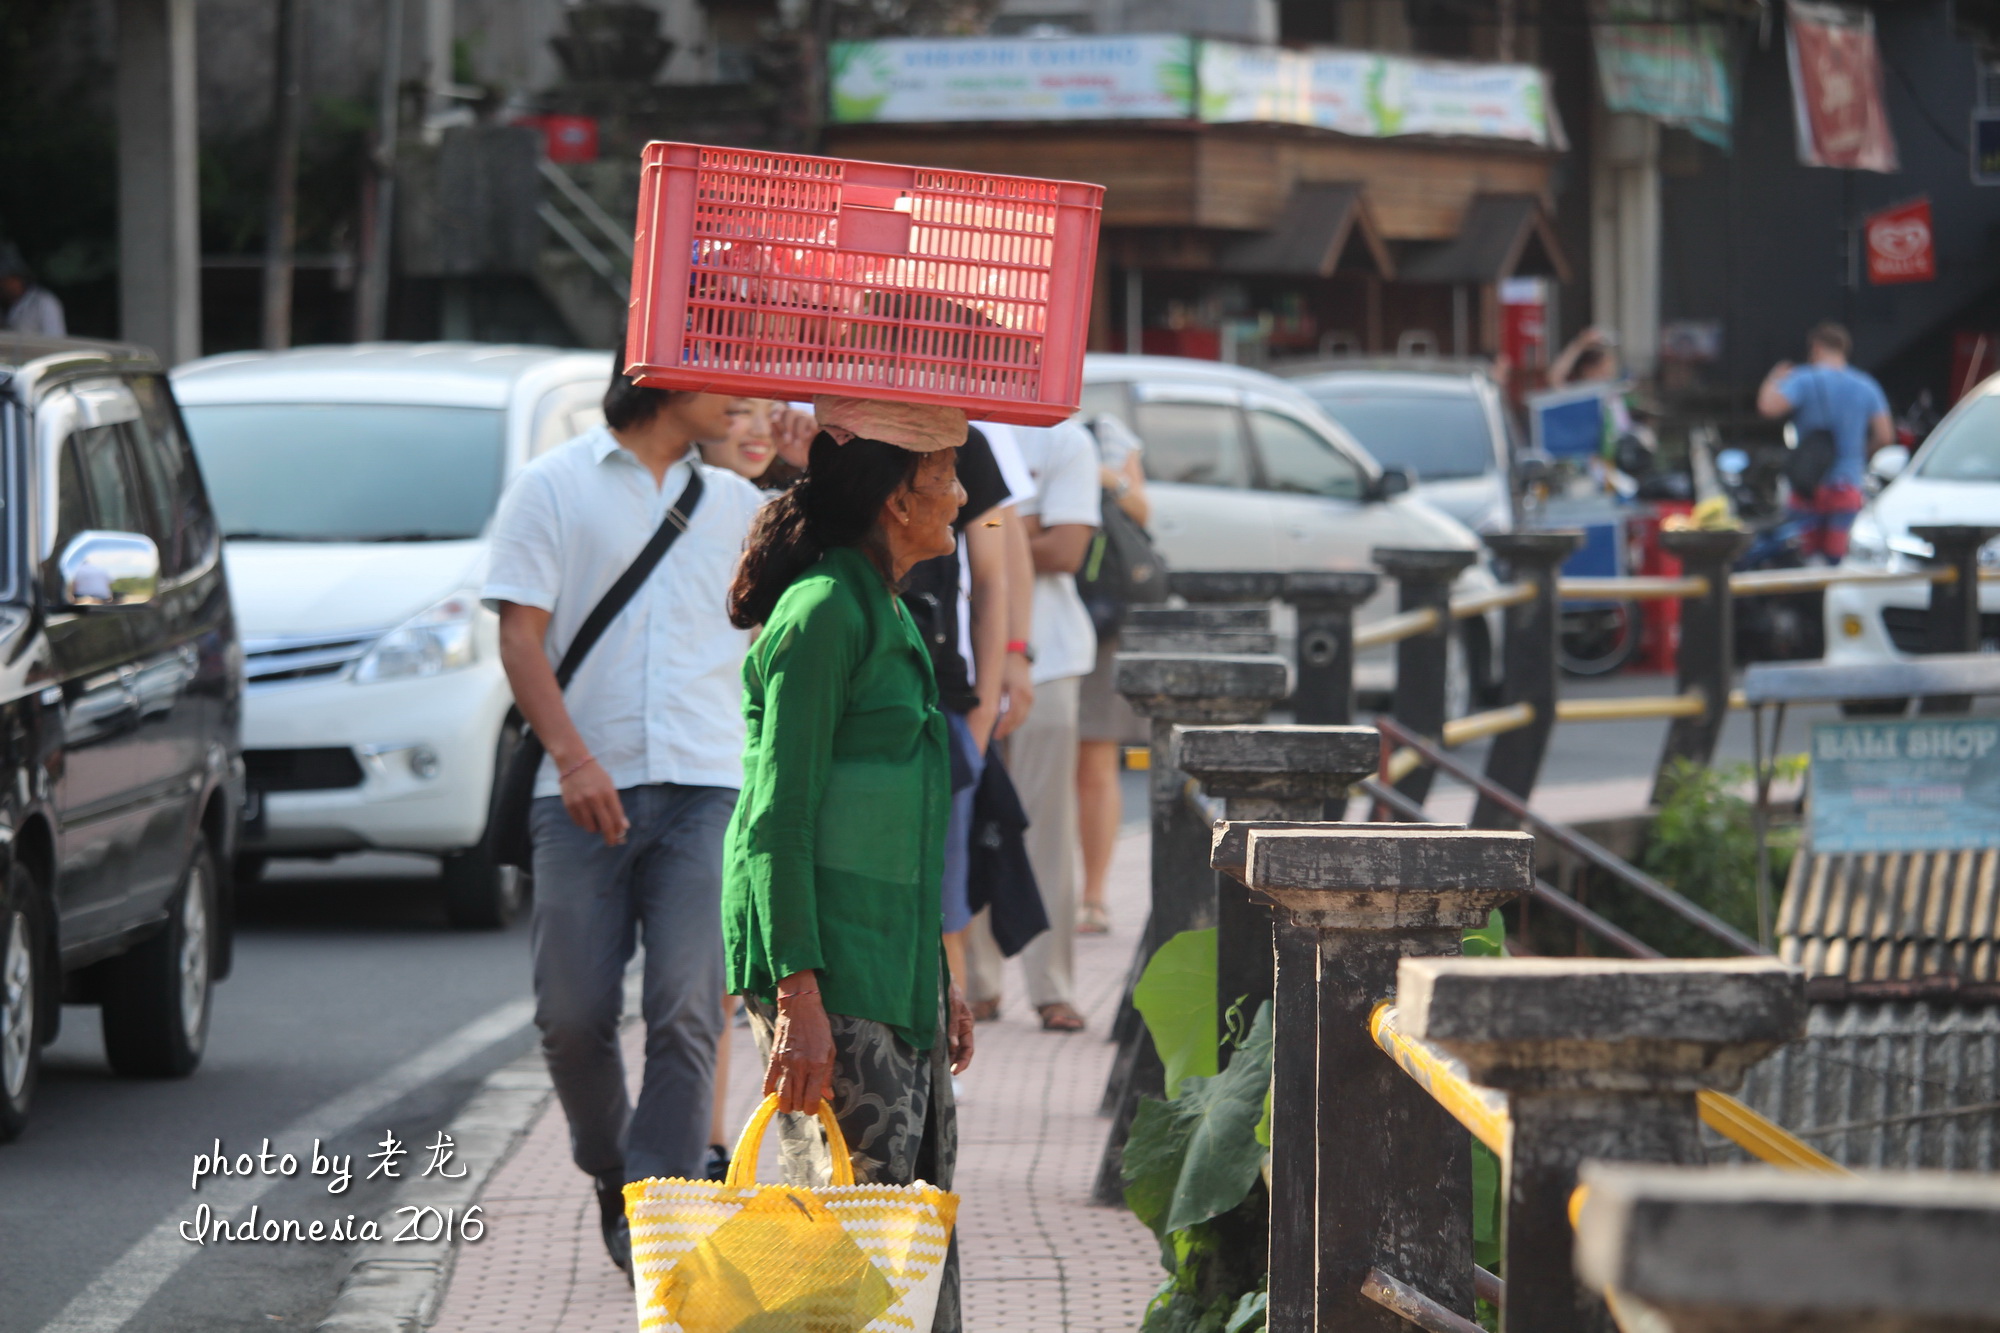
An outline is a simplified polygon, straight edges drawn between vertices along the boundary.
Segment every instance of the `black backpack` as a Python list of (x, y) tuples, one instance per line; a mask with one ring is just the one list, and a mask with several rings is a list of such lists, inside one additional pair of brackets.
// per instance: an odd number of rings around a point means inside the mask
[(1166, 566), (1145, 530), (1119, 504), (1114, 492), (1103, 491), (1101, 523), (1075, 576), (1078, 590), (1100, 640), (1117, 634), (1131, 605), (1165, 602), (1168, 594)]
[[(1810, 500), (1836, 464), (1838, 453), (1837, 439), (1829, 426), (1802, 432), (1795, 447), (1788, 452), (1785, 462), (1785, 475), (1793, 494), (1804, 500)], [(1831, 418), (1827, 408), (1824, 386), (1819, 377), (1826, 371), (1813, 372), (1812, 382), (1818, 391), (1822, 416)]]

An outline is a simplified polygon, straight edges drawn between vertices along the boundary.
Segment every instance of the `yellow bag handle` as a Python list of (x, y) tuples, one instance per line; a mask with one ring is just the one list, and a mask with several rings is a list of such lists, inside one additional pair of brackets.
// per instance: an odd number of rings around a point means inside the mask
[[(755, 1186), (757, 1161), (765, 1132), (778, 1106), (777, 1095), (766, 1096), (750, 1117), (736, 1145), (724, 1183), (733, 1187)], [(832, 1161), (832, 1187), (852, 1186), (856, 1183), (850, 1154), (843, 1134), (831, 1107), (823, 1100), (816, 1111), (825, 1132)]]

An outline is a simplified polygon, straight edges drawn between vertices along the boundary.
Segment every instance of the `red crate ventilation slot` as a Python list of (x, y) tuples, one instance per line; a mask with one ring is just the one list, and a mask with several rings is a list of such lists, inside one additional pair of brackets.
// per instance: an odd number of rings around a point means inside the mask
[(964, 408), (972, 418), (1050, 426), (1078, 408), (1103, 189), (1096, 185), (655, 141), (643, 154), (628, 342), (628, 372), (647, 386), (784, 399), (826, 393)]

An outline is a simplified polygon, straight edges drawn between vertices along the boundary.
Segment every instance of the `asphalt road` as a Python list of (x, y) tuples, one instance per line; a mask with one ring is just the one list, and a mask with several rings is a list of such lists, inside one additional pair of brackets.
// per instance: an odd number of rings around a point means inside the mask
[[(216, 989), (210, 1043), (202, 1068), (185, 1081), (128, 1081), (112, 1077), (103, 1058), (96, 1009), (66, 1007), (59, 1041), (49, 1048), (33, 1121), (22, 1139), (0, 1148), (0, 1333), (129, 1329), (158, 1333), (203, 1333), (314, 1328), (337, 1290), (349, 1246), (332, 1243), (186, 1243), (161, 1225), (194, 1220), (204, 1195), (190, 1187), (194, 1161), (220, 1138), (228, 1153), (256, 1152), (264, 1138), (348, 1118), (357, 1123), (320, 1146), (328, 1158), (353, 1154), (353, 1184), (336, 1196), (305, 1165), (260, 1200), (262, 1217), (333, 1220), (377, 1216), (393, 1181), (364, 1182), (370, 1149), (389, 1131), (411, 1152), (397, 1164), (405, 1177), (423, 1169), (427, 1146), (483, 1076), (530, 1045), (522, 1002), (529, 994), (526, 930), (466, 934), (446, 927), (433, 873), (422, 859), (377, 856), (321, 866), (281, 863), (241, 913), (234, 975)], [(272, 1150), (310, 1156), (309, 1138), (273, 1141)], [(149, 1283), (158, 1291), (136, 1311), (123, 1308)]]

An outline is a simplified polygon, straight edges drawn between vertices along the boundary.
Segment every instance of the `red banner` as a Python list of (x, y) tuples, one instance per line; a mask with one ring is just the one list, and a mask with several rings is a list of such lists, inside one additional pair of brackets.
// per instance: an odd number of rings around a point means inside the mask
[(1868, 280), (1875, 285), (1930, 281), (1937, 277), (1930, 201), (1926, 197), (1869, 215), (1864, 223)]
[(1864, 8), (1808, 0), (1788, 0), (1788, 54), (1793, 86), (1799, 157), (1804, 165), (1892, 172), (1898, 169), (1897, 150), (1884, 105), (1881, 70), (1872, 13)]

